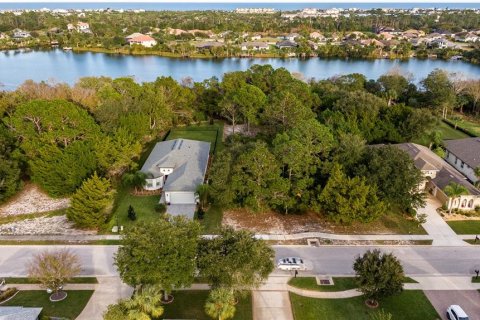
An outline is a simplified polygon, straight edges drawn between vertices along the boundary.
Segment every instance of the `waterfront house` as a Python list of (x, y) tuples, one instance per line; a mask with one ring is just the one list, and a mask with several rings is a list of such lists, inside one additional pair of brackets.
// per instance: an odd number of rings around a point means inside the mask
[(135, 45), (140, 45), (144, 47), (150, 48), (156, 45), (157, 41), (150, 36), (139, 33), (134, 33), (134, 34), (127, 36), (126, 39), (127, 42), (130, 46)]
[(223, 47), (224, 45), (224, 43), (216, 41), (206, 41), (204, 42), (199, 42), (195, 44), (195, 48), (199, 50), (209, 50), (215, 47)]
[(78, 22), (76, 26), (76, 30), (79, 32), (88, 33), (92, 32), (90, 30), (90, 27), (88, 23), (80, 22)]
[(285, 41), (280, 41), (276, 43), (276, 47), (279, 49), (289, 49), (298, 47), (298, 44), (296, 42), (288, 40), (283, 40)]
[(325, 40), (325, 36), (321, 33), (316, 31), (312, 32), (309, 35), (310, 38), (317, 41), (323, 41)]
[(15, 29), (13, 33), (13, 38), (18, 39), (23, 39), (31, 37), (31, 34), (27, 31), (26, 31), (19, 29)]
[(198, 198), (196, 194), (197, 187), (204, 183), (205, 176), (209, 159), (210, 143), (200, 141), (184, 139), (175, 139), (157, 143), (142, 167), (141, 171), (147, 175), (146, 183), (144, 187), (145, 190), (158, 190), (162, 189), (162, 194), (160, 202), (167, 205), (167, 213), (174, 214), (184, 214), (192, 218)]
[(269, 49), (269, 45), (267, 43), (263, 42), (243, 42), (240, 47), (241, 47), (241, 50), (244, 51), (252, 50), (254, 51), (267, 50)]
[(480, 177), (475, 174), (475, 169), (480, 167), (480, 137), (471, 137), (473, 138), (468, 138), (445, 141), (445, 145), (446, 153), (445, 157), (446, 161), (456, 168), (460, 172), (469, 179), (472, 183), (476, 183), (480, 181)]

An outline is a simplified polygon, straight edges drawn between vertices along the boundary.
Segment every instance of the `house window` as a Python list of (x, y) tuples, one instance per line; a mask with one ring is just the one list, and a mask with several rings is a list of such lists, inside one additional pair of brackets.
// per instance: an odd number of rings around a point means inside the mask
[(468, 204), (469, 209), (470, 208), (473, 208), (473, 199), (471, 199)]
[(461, 204), (461, 208), (465, 208), (467, 204), (467, 200), (465, 199), (464, 199)]
[(464, 168), (464, 163), (465, 162), (461, 161), (460, 166), (462, 168)]

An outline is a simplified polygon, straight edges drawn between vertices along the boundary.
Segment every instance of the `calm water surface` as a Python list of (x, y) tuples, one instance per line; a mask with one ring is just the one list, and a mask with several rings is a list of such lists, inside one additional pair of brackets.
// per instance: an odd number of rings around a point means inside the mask
[(266, 59), (256, 58), (252, 59), (240, 58), (216, 59), (176, 59), (154, 56), (138, 56), (116, 55), (97, 53), (81, 53), (65, 52), (61, 50), (33, 51), (29, 52), (9, 51), (0, 52), (0, 82), (4, 89), (12, 90), (29, 78), (36, 81), (51, 80), (73, 84), (78, 78), (86, 76), (106, 76), (113, 77), (132, 76), (138, 81), (153, 81), (159, 76), (172, 76), (175, 80), (180, 80), (185, 77), (192, 77), (196, 82), (215, 76), (221, 78), (225, 72), (245, 70), (254, 64), (270, 64), (275, 68), (284, 67), (292, 72), (299, 72), (307, 78), (323, 79), (342, 74), (357, 73), (365, 74), (367, 78), (374, 79), (394, 68), (398, 68), (413, 75), (415, 81), (419, 81), (436, 68), (444, 69), (450, 72), (460, 72), (471, 78), (480, 78), (480, 65), (475, 65), (460, 61), (427, 60), (411, 59), (407, 61), (389, 60), (384, 59), (376, 60), (343, 60), (337, 59), (327, 60), (315, 58), (307, 59)]

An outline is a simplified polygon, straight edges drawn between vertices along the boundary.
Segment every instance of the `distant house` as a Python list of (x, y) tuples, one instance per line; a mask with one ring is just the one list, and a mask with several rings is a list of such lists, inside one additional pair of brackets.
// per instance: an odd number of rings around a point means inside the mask
[[(437, 155), (427, 147), (411, 143), (395, 144), (395, 146), (404, 151), (411, 157), (415, 165), (422, 173), (425, 178), (423, 182), (419, 185), (419, 189), (428, 192), (434, 196), (442, 203), (446, 205), (448, 209), (473, 210), (480, 205), (480, 191), (471, 184), (464, 176), (448, 163)], [(468, 195), (463, 195), (457, 198), (451, 198), (446, 195), (445, 188), (451, 183), (455, 183), (461, 185), (467, 189), (469, 193)]]
[(276, 47), (280, 49), (283, 49), (294, 48), (298, 47), (298, 45), (295, 41), (287, 40), (283, 40), (285, 41), (280, 41), (276, 43)]
[(472, 32), (460, 32), (462, 33), (457, 33), (455, 36), (455, 40), (461, 42), (476, 42), (480, 40), (480, 37), (476, 34)]
[(364, 46), (374, 46), (378, 48), (383, 48), (385, 46), (382, 42), (375, 39), (363, 39), (365, 40), (360, 40), (361, 45)]
[(130, 35), (125, 38), (127, 43), (131, 46), (134, 45), (140, 45), (145, 47), (150, 48), (156, 45), (157, 41), (150, 36), (139, 33), (135, 33)]
[(294, 41), (301, 36), (299, 35), (301, 34), (296, 33), (293, 33), (289, 34), (285, 36), (284, 37), (285, 40), (288, 40), (293, 42)]
[(323, 41), (325, 40), (325, 36), (321, 33), (316, 31), (312, 32), (309, 35), (310, 38), (318, 41)]
[(253, 41), (259, 40), (263, 37), (261, 35), (257, 34), (256, 34), (252, 36), (251, 39)]
[(71, 32), (71, 31), (75, 31), (85, 33), (91, 33), (90, 27), (88, 23), (80, 22), (76, 23), (78, 24), (70, 24), (72, 23), (67, 24), (67, 30)]
[(204, 183), (205, 176), (209, 159), (210, 143), (199, 141), (183, 139), (176, 139), (157, 143), (141, 169), (147, 176), (145, 190), (158, 190), (162, 189), (162, 194), (160, 202), (167, 204), (167, 213), (175, 215), (184, 214), (192, 218), (194, 213), (197, 200), (196, 191), (198, 186)]
[(378, 34), (378, 36), (385, 40), (391, 40), (396, 37), (394, 36), (396, 35), (391, 34), (393, 33), (386, 32), (382, 32)]
[(244, 51), (252, 50), (254, 51), (267, 50), (269, 49), (269, 45), (267, 43), (263, 42), (243, 42), (241, 45), (241, 50)]
[(0, 320), (40, 320), (40, 314), (43, 308), (36, 308), (16, 306), (6, 307), (8, 306), (0, 306)]
[(453, 140), (449, 140), (445, 141), (446, 156), (445, 157), (446, 161), (456, 168), (459, 171), (469, 179), (472, 183), (476, 183), (480, 181), (480, 178), (476, 176), (474, 170), (480, 167), (480, 138), (468, 138)]
[(0, 33), (0, 40), (6, 40), (10, 38), (7, 34), (3, 33)]
[(18, 39), (22, 39), (31, 37), (31, 34), (27, 31), (26, 31), (19, 29), (15, 29), (13, 34), (13, 38)]
[(208, 41), (204, 42), (200, 42), (195, 44), (195, 46), (197, 49), (204, 50), (208, 50), (215, 47), (223, 47), (224, 45), (224, 43), (215, 41)]

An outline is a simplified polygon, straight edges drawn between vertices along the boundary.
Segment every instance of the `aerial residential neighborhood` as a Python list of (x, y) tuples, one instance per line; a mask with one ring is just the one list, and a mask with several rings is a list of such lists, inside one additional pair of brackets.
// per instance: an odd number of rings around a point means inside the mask
[(308, 320), (329, 319), (362, 320), (480, 320), (480, 5), (476, 3), (306, 3), (98, 2), (78, 3), (66, 2), (0, 2), (0, 319), (156, 320), (165, 319)]

